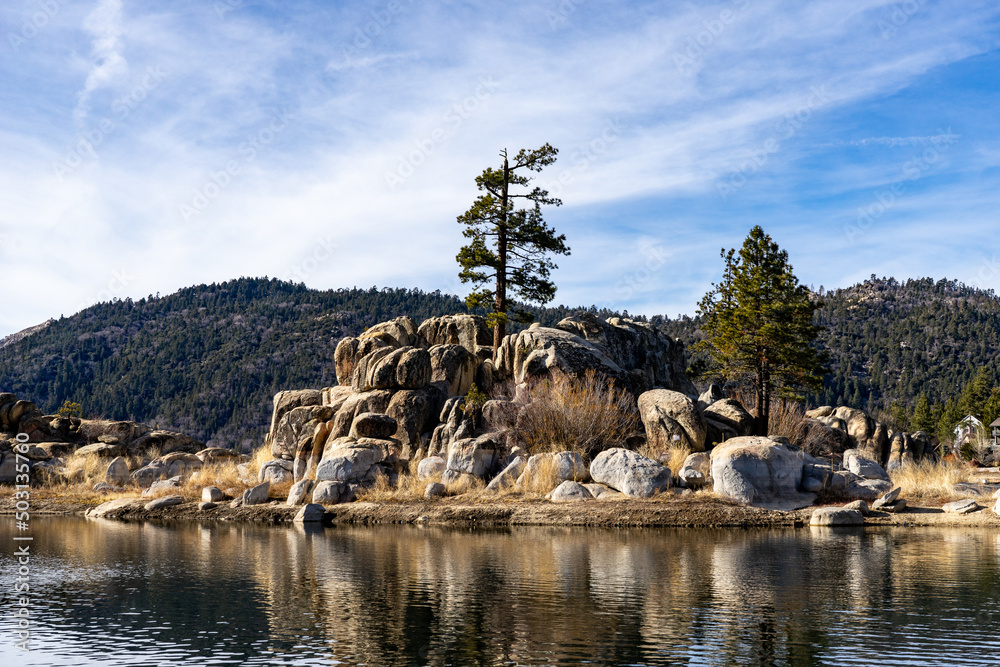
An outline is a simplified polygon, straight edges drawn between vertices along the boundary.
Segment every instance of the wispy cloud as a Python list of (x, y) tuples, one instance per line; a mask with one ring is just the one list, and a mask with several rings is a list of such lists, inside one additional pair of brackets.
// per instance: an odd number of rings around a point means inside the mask
[[(562, 5), (513, 0), (500, 8), (480, 3), (353, 2), (246, 3), (220, 17), (211, 3), (196, 0), (102, 1), (85, 7), (70, 3), (14, 59), (0, 58), (0, 200), (0, 261), (33, 288), (13, 291), (0, 314), (0, 335), (64, 313), (106, 289), (113, 271), (128, 271), (129, 283), (120, 296), (137, 297), (242, 275), (286, 276), (321, 247), (332, 256), (307, 273), (313, 287), (396, 285), (457, 291), (455, 253), (463, 241), (456, 218), (476, 197), (474, 176), (495, 162), (498, 151), (551, 143), (561, 150), (558, 161), (536, 177), (565, 201), (545, 215), (574, 250), (555, 273), (560, 304), (603, 304), (641, 314), (691, 312), (719, 266), (718, 249), (738, 245), (750, 227), (760, 223), (784, 246), (804, 281), (833, 287), (873, 272), (958, 277), (967, 238), (952, 233), (956, 227), (986, 229), (1000, 184), (997, 105), (1000, 8), (988, 0), (969, 0), (961, 13), (927, 2), (887, 41), (877, 27), (888, 6), (884, 0), (720, 0), (714, 4), (578, 3), (553, 27), (545, 12)], [(914, 181), (858, 247), (842, 243), (840, 230), (886, 186), (906, 176), (907, 163), (952, 135), (962, 137)], [(52, 164), (96, 137), (100, 159), (87, 160), (60, 182)], [(19, 30), (37, 0), (14, 0), (0, 11), (0, 35)], [(753, 175), (734, 197), (722, 202), (715, 184), (733, 173)], [(178, 207), (210, 199), (186, 221)], [(154, 89), (142, 84), (149, 70), (165, 73)], [(25, 248), (45, 248), (47, 261), (39, 261)], [(385, 175), (407, 173), (393, 188)], [(824, 91), (822, 104), (809, 103), (816, 89)], [(675, 54), (693, 61), (680, 71)]]
[(923, 136), (889, 137), (872, 137), (847, 141), (841, 141), (828, 144), (826, 146), (851, 146), (858, 147), (875, 146), (896, 147), (936, 145), (953, 142), (962, 136), (951, 132), (933, 135)]
[(97, 6), (87, 17), (82, 27), (93, 37), (91, 56), (94, 63), (87, 75), (83, 88), (77, 95), (77, 103), (74, 113), (74, 120), (81, 125), (89, 113), (91, 96), (98, 90), (111, 86), (115, 80), (128, 72), (128, 64), (122, 53), (123, 49), (122, 4), (122, 0), (99, 0)]

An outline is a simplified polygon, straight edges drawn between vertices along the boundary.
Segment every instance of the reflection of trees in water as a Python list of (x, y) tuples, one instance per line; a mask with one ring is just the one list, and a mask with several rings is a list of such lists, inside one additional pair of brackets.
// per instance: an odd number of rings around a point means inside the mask
[[(607, 530), (532, 528), (492, 531), (402, 527), (336, 528), (319, 531), (221, 524), (212, 526), (66, 522), (73, 529), (46, 531), (47, 546), (83, 570), (111, 560), (118, 576), (97, 576), (93, 584), (75, 580), (52, 586), (55, 594), (68, 597), (86, 589), (104, 618), (113, 618), (127, 606), (151, 610), (147, 616), (127, 622), (177, 628), (212, 627), (216, 619), (228, 619), (234, 638), (262, 635), (283, 651), (302, 644), (341, 660), (381, 665), (519, 663), (531, 661), (654, 664), (700, 661), (748, 664), (814, 664), (838, 650), (890, 651), (952, 621), (942, 618), (941, 596), (950, 600), (948, 614), (983, 631), (997, 629), (997, 562), (1000, 545), (996, 533), (980, 530), (753, 531), (733, 530)], [(185, 638), (195, 651), (211, 654), (215, 638)], [(85, 626), (89, 621), (82, 610), (75, 622)]]

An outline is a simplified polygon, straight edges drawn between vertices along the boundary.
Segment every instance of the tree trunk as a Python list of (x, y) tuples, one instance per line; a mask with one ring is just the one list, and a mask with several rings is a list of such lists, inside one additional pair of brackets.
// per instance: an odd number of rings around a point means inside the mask
[(763, 436), (767, 436), (767, 414), (765, 410), (765, 395), (763, 369), (758, 366), (756, 381), (756, 416), (754, 422), (754, 435)]
[[(508, 307), (507, 302), (507, 216), (509, 172), (508, 160), (505, 149), (503, 154), (504, 158), (500, 218), (498, 226), (498, 240), (497, 247), (499, 264), (496, 271), (495, 313), (505, 315)], [(505, 321), (499, 319), (494, 325), (494, 350), (493, 354), (495, 360), (506, 331)]]
[(765, 360), (763, 373), (764, 377), (763, 385), (764, 399), (763, 401), (764, 405), (762, 415), (762, 431), (761, 435), (766, 436), (770, 435), (769, 421), (771, 400), (770, 391), (770, 374), (769, 365)]

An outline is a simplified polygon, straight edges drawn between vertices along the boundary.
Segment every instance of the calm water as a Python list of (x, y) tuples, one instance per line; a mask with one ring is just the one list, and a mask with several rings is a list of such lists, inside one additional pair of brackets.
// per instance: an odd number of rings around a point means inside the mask
[(896, 529), (839, 532), (811, 529), (765, 531), (518, 529), (499, 531), (403, 527), (335, 528), (317, 532), (277, 527), (127, 524), (77, 519), (35, 519), (31, 581), (35, 598), (30, 652), (16, 649), (12, 623), (13, 520), (2, 517), (5, 616), (0, 627), (0, 665), (470, 665), (561, 664), (958, 665), (1000, 664), (1000, 533), (983, 530)]

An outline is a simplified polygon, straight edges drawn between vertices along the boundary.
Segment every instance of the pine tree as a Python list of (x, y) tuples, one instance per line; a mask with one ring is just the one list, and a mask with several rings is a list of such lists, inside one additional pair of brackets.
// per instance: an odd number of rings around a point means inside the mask
[(937, 434), (940, 441), (945, 442), (951, 442), (954, 438), (954, 429), (964, 416), (958, 402), (949, 397), (945, 404), (937, 424)]
[(921, 393), (918, 397), (910, 423), (915, 430), (924, 432), (931, 434), (935, 432), (936, 421), (932, 412), (930, 404), (926, 394)]
[[(549, 196), (548, 191), (536, 186), (526, 191), (513, 192), (511, 186), (528, 187), (532, 179), (518, 172), (525, 171), (537, 172), (554, 162), (558, 151), (548, 144), (536, 150), (520, 150), (511, 163), (505, 150), (500, 153), (504, 163), (500, 169), (487, 168), (476, 180), (477, 189), (486, 193), (477, 198), (472, 207), (457, 219), (466, 227), (462, 234), (471, 242), (461, 248), (456, 258), (462, 267), (459, 276), (462, 283), (472, 283), (474, 291), (465, 298), (468, 308), (484, 307), (491, 311), (488, 320), (494, 330), (494, 354), (505, 336), (511, 308), (509, 297), (514, 296), (523, 301), (545, 304), (554, 298), (556, 287), (549, 279), (551, 270), (557, 268), (547, 255), (552, 254), (568, 255), (571, 251), (565, 244), (565, 235), (557, 235), (542, 219), (541, 204), (560, 206), (561, 200)], [(533, 317), (524, 308), (513, 308), (516, 321), (531, 322)], [(523, 199), (530, 203), (530, 208), (515, 209), (515, 199)]]
[(738, 254), (734, 249), (720, 253), (725, 262), (722, 280), (711, 289), (700, 302), (698, 312), (703, 318), (702, 329), (706, 337), (698, 346), (707, 351), (714, 365), (713, 373), (729, 381), (748, 382), (756, 395), (756, 417), (754, 431), (759, 435), (768, 435), (770, 403), (775, 390), (783, 398), (802, 400), (804, 391), (816, 391), (821, 388), (826, 355), (812, 345), (820, 330), (813, 322), (813, 314), (821, 304), (813, 300), (805, 286), (799, 284), (787, 260), (787, 253), (779, 248), (760, 226), (754, 226)]
[(993, 384), (992, 374), (987, 367), (980, 367), (972, 379), (965, 387), (959, 401), (959, 408), (963, 417), (967, 415), (982, 416), (984, 407), (990, 396)]

